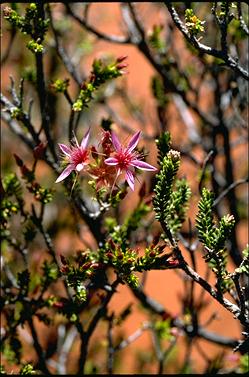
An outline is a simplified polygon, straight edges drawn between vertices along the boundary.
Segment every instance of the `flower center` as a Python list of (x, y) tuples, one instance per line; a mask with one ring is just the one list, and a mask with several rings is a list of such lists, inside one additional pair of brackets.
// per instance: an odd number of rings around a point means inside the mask
[(131, 153), (126, 151), (121, 151), (115, 156), (118, 161), (118, 166), (122, 169), (123, 169), (127, 168), (132, 160), (133, 157)]
[(71, 154), (71, 163), (72, 163), (76, 166), (80, 164), (85, 164), (88, 158), (88, 151), (79, 147), (74, 147)]

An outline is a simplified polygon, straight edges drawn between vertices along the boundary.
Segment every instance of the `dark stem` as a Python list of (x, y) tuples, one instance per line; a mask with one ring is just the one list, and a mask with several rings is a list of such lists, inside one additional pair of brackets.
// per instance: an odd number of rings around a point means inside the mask
[(51, 374), (48, 369), (46, 365), (44, 352), (39, 342), (36, 330), (33, 323), (33, 319), (29, 317), (28, 322), (30, 328), (34, 343), (34, 347), (36, 351), (38, 358), (39, 362), (38, 364), (38, 368), (47, 375), (49, 375)]
[[(195, 37), (190, 34), (185, 26), (179, 17), (179, 16), (175, 9), (170, 2), (165, 2), (166, 7), (167, 7), (170, 14), (174, 23), (189, 43), (197, 49), (201, 53), (205, 53), (207, 54), (223, 60), (226, 64), (226, 65), (232, 69), (238, 74), (244, 78), (244, 79), (249, 80), (249, 76), (248, 72), (237, 63), (231, 56), (227, 54), (226, 49), (217, 50), (217, 49), (207, 46), (199, 42)], [(224, 48), (225, 43), (224, 39), (226, 35), (223, 30), (222, 44)]]
[(245, 321), (240, 318), (241, 311), (238, 307), (237, 305), (233, 304), (228, 300), (221, 295), (206, 281), (195, 271), (190, 267), (184, 259), (182, 254), (178, 246), (176, 244), (174, 247), (175, 254), (180, 262), (181, 267), (185, 273), (189, 276), (196, 282), (205, 289), (205, 291), (209, 293), (212, 297), (235, 316), (239, 319), (242, 324), (245, 325)]
[(217, 106), (217, 115), (220, 121), (219, 125), (216, 129), (216, 139), (220, 134), (223, 139), (224, 154), (225, 160), (225, 178), (228, 186), (232, 187), (227, 193), (227, 197), (229, 209), (230, 213), (234, 216), (235, 220), (235, 225), (232, 229), (230, 238), (231, 242), (231, 246), (230, 253), (232, 259), (237, 267), (241, 263), (242, 259), (239, 249), (236, 230), (236, 225), (239, 221), (239, 217), (237, 207), (237, 200), (233, 186), (234, 182), (234, 171), (231, 157), (230, 136), (228, 129), (225, 123), (224, 116), (222, 109), (221, 102), (221, 91), (218, 74), (214, 71), (213, 75), (215, 79), (216, 85), (215, 97)]
[(107, 371), (109, 375), (112, 375), (113, 373), (114, 353), (115, 353), (113, 342), (113, 323), (112, 318), (109, 318), (108, 321), (108, 328), (107, 332), (108, 346), (107, 365)]
[(84, 374), (84, 368), (86, 361), (88, 352), (89, 342), (90, 338), (96, 327), (99, 321), (102, 317), (106, 315), (106, 310), (107, 306), (116, 290), (116, 288), (120, 282), (120, 281), (119, 277), (112, 283), (111, 288), (112, 288), (107, 294), (100, 307), (92, 319), (87, 329), (84, 333), (82, 329), (81, 331), (81, 349), (79, 361), (78, 371), (78, 375)]
[[(39, 98), (40, 109), (42, 121), (41, 129), (43, 129), (47, 138), (49, 148), (53, 156), (55, 162), (59, 161), (58, 160), (57, 155), (54, 147), (54, 143), (50, 131), (50, 120), (47, 107), (47, 94), (45, 84), (44, 73), (43, 62), (43, 58), (42, 53), (36, 53), (35, 56), (37, 76), (37, 82), (36, 80), (38, 94)], [(44, 20), (44, 12), (43, 3), (37, 2), (38, 17)], [(39, 37), (39, 32), (37, 29), (37, 37)]]

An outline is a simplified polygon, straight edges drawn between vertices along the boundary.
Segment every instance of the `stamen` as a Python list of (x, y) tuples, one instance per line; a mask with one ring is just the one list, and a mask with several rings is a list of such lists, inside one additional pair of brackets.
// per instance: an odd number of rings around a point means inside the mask
[(74, 130), (72, 132), (74, 137), (74, 141), (76, 144), (79, 149), (79, 146), (77, 138)]
[(78, 173), (76, 171), (76, 175), (71, 189), (70, 194), (70, 199), (71, 199), (73, 191), (74, 188), (78, 177)]
[(117, 179), (121, 172), (120, 168), (119, 168), (116, 175), (114, 182), (112, 186), (111, 193), (112, 194), (114, 187), (116, 184)]

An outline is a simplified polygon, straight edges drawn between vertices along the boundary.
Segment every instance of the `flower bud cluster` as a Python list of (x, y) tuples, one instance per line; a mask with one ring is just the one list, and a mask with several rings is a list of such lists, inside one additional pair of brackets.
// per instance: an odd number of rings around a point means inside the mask
[[(51, 202), (53, 196), (52, 195), (52, 190), (42, 187), (37, 181), (36, 183), (34, 172), (27, 167), (23, 162), (21, 158), (18, 155), (14, 154), (17, 166), (19, 167), (22, 175), (22, 177), (26, 182), (26, 186), (29, 192), (30, 192), (34, 195), (34, 199), (44, 204)], [(44, 151), (44, 147), (41, 142), (41, 144), (37, 147), (35, 148), (34, 153), (35, 158), (39, 158)]]
[(186, 25), (190, 34), (192, 35), (196, 35), (200, 32), (202, 32), (204, 31), (204, 27), (205, 21), (202, 21), (194, 14), (193, 9), (186, 9), (185, 13), (185, 17)]
[(73, 110), (76, 112), (82, 111), (83, 108), (88, 106), (88, 103), (93, 99), (93, 94), (99, 87), (101, 85), (112, 79), (120, 76), (126, 72), (121, 69), (127, 67), (127, 64), (122, 62), (126, 59), (126, 56), (120, 56), (115, 62), (110, 64), (106, 64), (100, 59), (94, 60), (92, 67), (92, 71), (88, 79), (84, 81), (81, 85), (81, 89), (77, 99), (73, 104)]

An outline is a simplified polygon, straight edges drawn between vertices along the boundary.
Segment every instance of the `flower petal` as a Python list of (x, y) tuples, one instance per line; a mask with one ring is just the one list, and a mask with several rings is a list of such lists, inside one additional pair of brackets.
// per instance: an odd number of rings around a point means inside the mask
[(63, 171), (60, 175), (55, 182), (56, 183), (60, 182), (66, 178), (66, 177), (70, 175), (70, 174), (74, 169), (73, 165), (71, 164), (69, 164)]
[(125, 178), (132, 191), (134, 191), (134, 177), (131, 171), (130, 170), (126, 170), (126, 173)]
[(158, 169), (149, 164), (143, 161), (137, 160), (135, 159), (131, 161), (130, 165), (131, 165), (142, 170), (151, 171), (155, 171)]
[(82, 140), (81, 143), (81, 148), (86, 149), (89, 139), (90, 132), (90, 128), (89, 128)]
[(116, 158), (112, 157), (108, 158), (103, 161), (108, 165), (118, 165), (118, 160)]
[(127, 149), (130, 151), (132, 151), (137, 145), (140, 137), (141, 131), (137, 131), (139, 132), (136, 132), (134, 136), (131, 139), (128, 145)]
[(116, 151), (120, 151), (122, 148), (121, 144), (117, 136), (113, 131), (112, 134), (112, 142), (114, 147)]
[(70, 147), (69, 147), (64, 144), (59, 144), (58, 143), (59, 147), (64, 154), (70, 157), (71, 153), (71, 151)]

